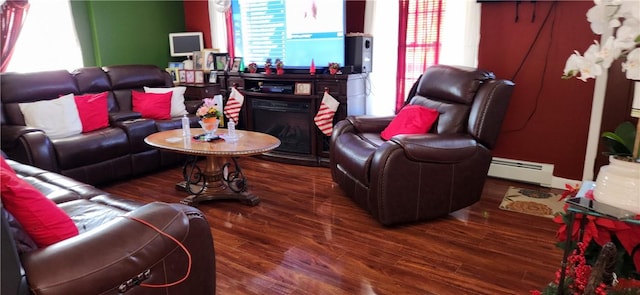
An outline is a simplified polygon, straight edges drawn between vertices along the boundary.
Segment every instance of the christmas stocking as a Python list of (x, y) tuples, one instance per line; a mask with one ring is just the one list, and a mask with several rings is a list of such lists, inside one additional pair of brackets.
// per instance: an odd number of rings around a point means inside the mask
[(340, 103), (327, 92), (325, 92), (318, 112), (314, 118), (315, 123), (321, 131), (323, 133), (330, 137), (333, 130), (333, 118), (336, 111)]
[(244, 101), (244, 96), (234, 87), (233, 87), (230, 94), (225, 107), (224, 108), (224, 114), (229, 120), (233, 120), (237, 125), (239, 118), (239, 113), (241, 109), (242, 105)]

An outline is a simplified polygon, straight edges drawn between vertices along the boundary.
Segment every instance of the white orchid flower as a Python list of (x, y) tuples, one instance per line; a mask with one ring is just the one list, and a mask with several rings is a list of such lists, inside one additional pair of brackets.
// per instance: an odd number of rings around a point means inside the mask
[(640, 38), (640, 20), (633, 18), (626, 18), (622, 26), (616, 31), (616, 45), (622, 49), (632, 49), (637, 46), (638, 42), (636, 40)]
[(587, 11), (587, 18), (594, 33), (607, 36), (607, 40), (601, 45), (596, 41), (581, 55), (577, 51), (568, 58), (564, 71), (563, 78), (575, 77), (583, 81), (599, 76), (610, 67), (613, 61), (621, 57), (625, 58), (622, 65), (628, 79), (640, 80), (640, 0), (594, 0), (595, 5)]
[(630, 52), (627, 56), (626, 61), (622, 63), (622, 70), (626, 72), (626, 78), (633, 80), (640, 80), (640, 48), (636, 48)]
[(620, 57), (622, 50), (617, 44), (617, 40), (613, 37), (608, 37), (604, 45), (600, 48), (599, 55), (599, 59), (601, 60), (603, 68), (608, 69), (611, 65), (614, 60)]

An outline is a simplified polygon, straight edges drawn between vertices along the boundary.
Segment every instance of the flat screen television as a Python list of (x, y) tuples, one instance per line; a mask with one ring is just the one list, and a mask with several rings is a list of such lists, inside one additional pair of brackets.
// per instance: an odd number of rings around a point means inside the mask
[(170, 51), (171, 57), (187, 57), (192, 55), (194, 51), (202, 51), (204, 47), (203, 40), (203, 32), (184, 32), (180, 33), (169, 33)]
[(232, 0), (232, 9), (234, 52), (234, 56), (243, 58), (244, 65), (254, 62), (260, 67), (264, 67), (267, 58), (271, 58), (274, 64), (276, 59), (281, 59), (286, 69), (308, 69), (313, 59), (316, 68), (326, 68), (330, 62), (336, 62), (343, 66), (345, 59), (345, 5), (344, 0)]

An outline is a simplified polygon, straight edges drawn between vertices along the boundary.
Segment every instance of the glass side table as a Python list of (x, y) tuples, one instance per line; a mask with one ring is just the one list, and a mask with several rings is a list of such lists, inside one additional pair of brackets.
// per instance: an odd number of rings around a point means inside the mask
[[(591, 181), (583, 181), (580, 189), (574, 198), (566, 199), (567, 207), (567, 212), (569, 215), (569, 222), (567, 225), (567, 234), (566, 241), (568, 242), (572, 240), (573, 225), (576, 214), (582, 214), (625, 222), (631, 224), (640, 225), (640, 220), (636, 219), (636, 214), (632, 212), (585, 198), (586, 193), (595, 188), (595, 182)], [(563, 286), (566, 278), (566, 270), (568, 257), (571, 252), (571, 248), (565, 245), (562, 261), (559, 282), (559, 286)], [(586, 218), (583, 218), (580, 223), (579, 236), (578, 242), (582, 240)], [(558, 288), (558, 294), (564, 294), (563, 288)]]

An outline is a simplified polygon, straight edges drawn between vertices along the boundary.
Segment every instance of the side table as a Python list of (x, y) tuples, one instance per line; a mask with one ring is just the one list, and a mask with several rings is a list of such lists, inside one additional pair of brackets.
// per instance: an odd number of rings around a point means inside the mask
[[(583, 181), (580, 189), (574, 198), (566, 200), (569, 220), (566, 231), (567, 235), (566, 240), (568, 244), (572, 239), (573, 225), (576, 214), (581, 214), (620, 221), (636, 225), (640, 225), (640, 220), (635, 219), (636, 215), (635, 213), (619, 208), (614, 207), (606, 204), (600, 203), (595, 200), (587, 199), (584, 195), (595, 188), (595, 182), (591, 181)], [(561, 271), (559, 281), (559, 286), (563, 286), (566, 278), (566, 270), (568, 257), (571, 252), (570, 246), (565, 245), (561, 266)], [(584, 217), (580, 223), (579, 236), (578, 241), (582, 240), (584, 232), (584, 228), (586, 219)], [(563, 288), (558, 288), (558, 294), (564, 294)]]

